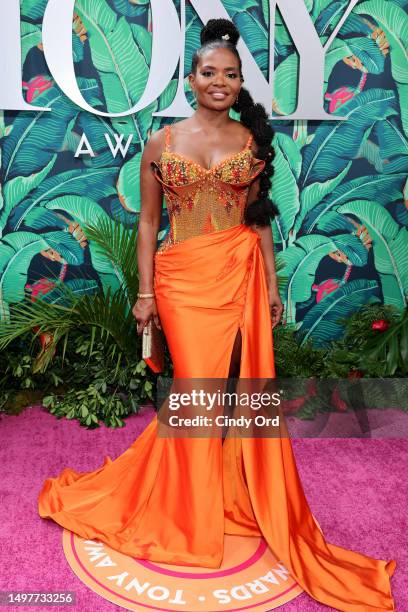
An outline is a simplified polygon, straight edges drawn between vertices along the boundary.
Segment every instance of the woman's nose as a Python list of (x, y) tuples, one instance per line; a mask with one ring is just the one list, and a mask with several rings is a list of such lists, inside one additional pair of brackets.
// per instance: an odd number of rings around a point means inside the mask
[(222, 73), (216, 73), (214, 77), (213, 83), (216, 85), (224, 85), (226, 80), (225, 75)]

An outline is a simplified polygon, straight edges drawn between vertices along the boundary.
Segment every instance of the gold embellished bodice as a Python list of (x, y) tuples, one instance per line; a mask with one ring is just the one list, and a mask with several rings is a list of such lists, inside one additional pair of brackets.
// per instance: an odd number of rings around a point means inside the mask
[(162, 253), (172, 246), (194, 236), (221, 230), (243, 223), (250, 185), (265, 167), (265, 161), (254, 157), (251, 148), (253, 136), (250, 136), (244, 149), (208, 169), (188, 158), (170, 150), (171, 127), (166, 125), (165, 148), (158, 163), (152, 161), (152, 168), (157, 179), (162, 184), (170, 225), (170, 231), (158, 248), (157, 253)]

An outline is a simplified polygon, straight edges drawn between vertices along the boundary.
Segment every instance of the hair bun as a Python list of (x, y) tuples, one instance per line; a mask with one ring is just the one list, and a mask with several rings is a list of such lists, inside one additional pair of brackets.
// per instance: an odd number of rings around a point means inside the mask
[(231, 20), (219, 18), (221, 19), (210, 19), (201, 31), (201, 45), (210, 42), (221, 39), (226, 41), (234, 45), (237, 45), (240, 35), (239, 31)]

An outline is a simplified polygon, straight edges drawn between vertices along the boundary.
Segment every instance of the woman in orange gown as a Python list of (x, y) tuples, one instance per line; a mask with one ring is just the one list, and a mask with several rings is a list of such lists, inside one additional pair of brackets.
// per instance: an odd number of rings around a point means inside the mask
[[(142, 158), (141, 177), (142, 204), (138, 248), (140, 291), (155, 297), (140, 297), (133, 308), (140, 332), (151, 317), (163, 329), (174, 365), (174, 379), (209, 378), (271, 379), (275, 377), (272, 328), (279, 320), (282, 308), (276, 284), (270, 219), (277, 211), (268, 199), (273, 151), (266, 113), (242, 87), (241, 63), (236, 47), (239, 35), (231, 21), (210, 20), (201, 35), (202, 46), (195, 56), (189, 82), (196, 93), (198, 108), (192, 117), (155, 133), (147, 144)], [(364, 612), (396, 609), (389, 584), (396, 562), (379, 560), (327, 543), (305, 497), (289, 439), (282, 423), (280, 437), (221, 437), (183, 438), (158, 436), (157, 414), (133, 445), (114, 461), (106, 457), (103, 466), (94, 472), (80, 473), (66, 467), (57, 478), (47, 478), (39, 497), (39, 514), (88, 539), (97, 539), (126, 554), (153, 561), (179, 565), (219, 568), (223, 558), (224, 534), (263, 537), (300, 586), (319, 602), (347, 612)], [(172, 228), (162, 245), (155, 251), (164, 192)], [(240, 123), (229, 119), (230, 107), (242, 112)]]

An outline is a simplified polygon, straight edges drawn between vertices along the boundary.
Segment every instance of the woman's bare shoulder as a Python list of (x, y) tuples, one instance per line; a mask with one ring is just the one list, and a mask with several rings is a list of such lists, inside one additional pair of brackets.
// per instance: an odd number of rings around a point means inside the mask
[(242, 145), (245, 146), (251, 136), (252, 136), (251, 149), (252, 152), (255, 157), (257, 156), (259, 150), (259, 146), (255, 139), (255, 138), (252, 131), (238, 120), (235, 120), (239, 125), (242, 141)]
[(239, 120), (233, 119), (233, 128), (238, 137), (240, 138), (243, 144), (243, 147), (248, 141), (248, 140), (252, 134), (252, 131), (247, 127)]
[(149, 158), (154, 159), (159, 159), (164, 149), (165, 145), (166, 131), (164, 127), (156, 131), (151, 134), (145, 145), (144, 154), (149, 156)]

